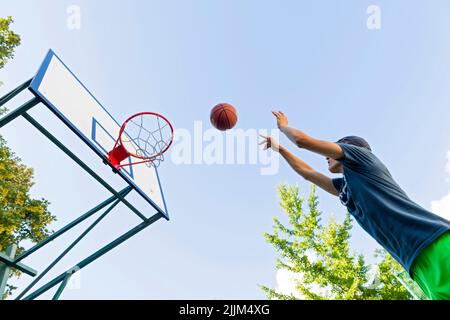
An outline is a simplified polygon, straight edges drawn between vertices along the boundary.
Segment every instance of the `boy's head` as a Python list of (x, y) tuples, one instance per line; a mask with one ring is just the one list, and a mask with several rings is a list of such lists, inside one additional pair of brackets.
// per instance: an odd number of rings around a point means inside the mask
[[(373, 151), (372, 150), (368, 142), (364, 139), (360, 137), (354, 136), (349, 136), (341, 139), (336, 142), (337, 143), (347, 144), (365, 148), (369, 150), (369, 151)], [(326, 159), (327, 159), (329, 167), (329, 171), (332, 173), (341, 173), (343, 172), (343, 168), (342, 163), (337, 160), (333, 159), (327, 157)]]
[(368, 142), (364, 139), (360, 137), (356, 136), (347, 136), (336, 142), (345, 144), (354, 145), (356, 146), (365, 148), (369, 150), (369, 151), (373, 151), (372, 150)]

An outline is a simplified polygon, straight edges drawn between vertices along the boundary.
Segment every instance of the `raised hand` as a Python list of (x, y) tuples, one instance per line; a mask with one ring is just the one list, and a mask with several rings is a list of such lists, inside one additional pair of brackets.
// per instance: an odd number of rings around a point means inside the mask
[(263, 135), (259, 135), (264, 139), (263, 141), (259, 143), (259, 145), (263, 145), (265, 150), (271, 149), (277, 152), (279, 152), (280, 146), (276, 139), (275, 139), (271, 137), (267, 137)]
[(273, 115), (276, 117), (277, 121), (278, 128), (280, 129), (284, 127), (287, 127), (289, 123), (287, 116), (282, 112), (280, 111), (272, 111)]

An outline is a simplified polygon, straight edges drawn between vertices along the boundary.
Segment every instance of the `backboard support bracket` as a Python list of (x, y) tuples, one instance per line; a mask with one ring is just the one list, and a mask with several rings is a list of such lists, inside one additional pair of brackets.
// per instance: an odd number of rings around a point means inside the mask
[[(59, 284), (60, 285), (52, 299), (59, 299), (69, 280), (75, 273), (82, 269), (162, 218), (167, 218), (159, 211), (149, 218), (148, 218), (124, 198), (134, 189), (130, 186), (118, 192), (108, 183), (97, 174), (91, 168), (72, 152), (28, 113), (33, 108), (42, 102), (41, 98), (35, 97), (16, 109), (10, 112), (0, 119), (0, 129), (22, 116), (62, 151), (105, 188), (112, 193), (112, 196), (77, 218), (41, 242), (16, 257), (14, 247), (9, 248), (7, 253), (0, 254), (0, 262), (4, 262), (0, 267), (0, 290), (0, 299), (3, 297), (4, 291), (12, 269), (17, 269), (35, 278), (27, 288), (18, 295), (15, 300), (32, 300), (37, 298), (52, 288)], [(71, 268), (27, 296), (25, 296), (42, 278), (47, 273), (66, 255), (116, 207), (121, 202), (124, 204), (143, 221), (139, 224), (92, 254)], [(103, 214), (92, 224), (70, 245), (40, 274), (36, 271), (20, 262), (25, 259), (54, 240), (84, 221), (107, 206), (109, 206)], [(32, 80), (29, 80), (0, 99), (0, 108), (23, 91), (28, 88)]]

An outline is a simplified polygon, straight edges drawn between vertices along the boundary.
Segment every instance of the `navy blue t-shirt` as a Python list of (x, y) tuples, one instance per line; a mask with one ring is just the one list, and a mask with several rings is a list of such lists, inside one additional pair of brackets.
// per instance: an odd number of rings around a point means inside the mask
[(338, 143), (344, 151), (345, 156), (340, 162), (344, 165), (343, 178), (333, 179), (333, 184), (339, 192), (341, 201), (360, 225), (367, 232), (381, 245), (411, 274), (412, 264), (419, 253), (441, 235), (450, 229), (450, 222), (445, 219), (426, 210), (411, 200), (395, 181), (383, 163), (368, 149), (346, 144)]

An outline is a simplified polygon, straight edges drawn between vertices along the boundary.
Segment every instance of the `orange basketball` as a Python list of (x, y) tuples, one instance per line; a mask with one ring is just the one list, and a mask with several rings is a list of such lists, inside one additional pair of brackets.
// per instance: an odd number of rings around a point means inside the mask
[(237, 110), (231, 105), (227, 103), (221, 103), (216, 106), (212, 109), (210, 119), (211, 117), (211, 122), (214, 127), (219, 130), (224, 131), (231, 129), (235, 126), (238, 120)]

